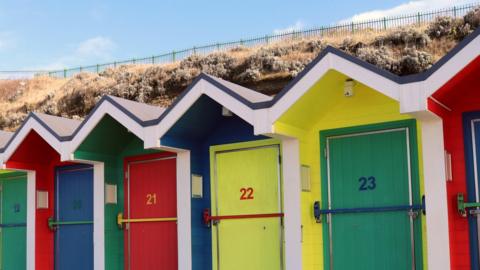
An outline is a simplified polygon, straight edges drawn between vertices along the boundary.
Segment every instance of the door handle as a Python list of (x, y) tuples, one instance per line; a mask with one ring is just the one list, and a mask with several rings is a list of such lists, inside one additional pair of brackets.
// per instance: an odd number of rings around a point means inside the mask
[(123, 217), (123, 213), (119, 213), (117, 216), (117, 224), (121, 230), (122, 229), (124, 228), (123, 224), (128, 223), (137, 223), (156, 222), (166, 222), (177, 221), (177, 217), (156, 218), (146, 218), (130, 219), (126, 219)]
[(89, 224), (93, 224), (93, 221), (58, 221), (56, 220), (52, 217), (51, 216), (48, 220), (48, 226), (52, 231), (56, 231), (59, 225), (80, 225)]

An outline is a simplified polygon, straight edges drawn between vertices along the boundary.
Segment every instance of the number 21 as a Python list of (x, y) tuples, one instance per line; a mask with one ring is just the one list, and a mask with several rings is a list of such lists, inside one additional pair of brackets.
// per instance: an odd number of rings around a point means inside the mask
[(151, 193), (153, 194), (147, 194), (146, 196), (147, 200), (146, 201), (146, 205), (155, 205), (157, 202), (156, 197), (156, 193)]

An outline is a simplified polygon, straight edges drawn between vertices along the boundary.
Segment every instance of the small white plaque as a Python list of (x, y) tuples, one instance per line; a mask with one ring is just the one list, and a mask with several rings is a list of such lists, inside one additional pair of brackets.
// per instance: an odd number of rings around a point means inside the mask
[(113, 184), (105, 184), (105, 204), (117, 204), (117, 186)]
[(48, 209), (48, 191), (43, 191), (37, 190), (37, 209)]
[(309, 192), (311, 191), (311, 182), (310, 171), (310, 167), (306, 165), (302, 165), (301, 168), (301, 183), (302, 191)]
[(192, 174), (192, 186), (191, 184), (192, 192), (192, 198), (202, 198), (203, 196), (203, 177), (200, 175)]

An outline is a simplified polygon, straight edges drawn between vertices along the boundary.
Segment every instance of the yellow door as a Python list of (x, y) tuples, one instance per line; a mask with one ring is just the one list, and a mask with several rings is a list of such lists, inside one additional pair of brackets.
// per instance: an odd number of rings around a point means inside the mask
[(257, 270), (275, 270), (283, 268), (283, 243), (281, 189), (279, 170), (279, 152), (278, 145), (274, 145), (226, 151), (214, 152), (214, 178), (212, 189), (214, 199), (212, 207), (212, 215), (218, 218), (214, 219), (212, 232), (213, 242), (213, 261), (214, 269), (220, 270), (242, 270), (246, 269)]

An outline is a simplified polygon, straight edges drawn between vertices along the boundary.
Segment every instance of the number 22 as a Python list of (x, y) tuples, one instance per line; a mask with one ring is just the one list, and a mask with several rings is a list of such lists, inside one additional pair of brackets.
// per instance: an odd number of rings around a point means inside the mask
[(254, 191), (253, 188), (249, 187), (247, 188), (242, 188), (240, 189), (241, 195), (240, 200), (250, 200), (254, 199), (253, 195)]

